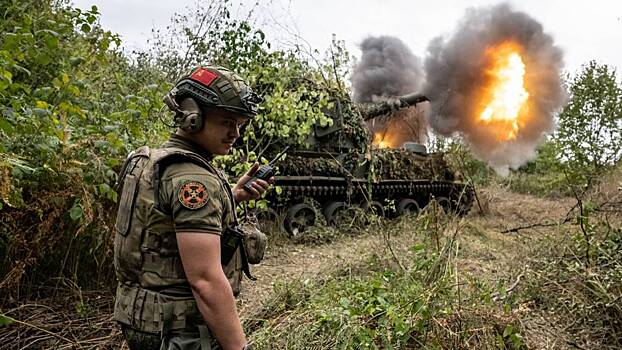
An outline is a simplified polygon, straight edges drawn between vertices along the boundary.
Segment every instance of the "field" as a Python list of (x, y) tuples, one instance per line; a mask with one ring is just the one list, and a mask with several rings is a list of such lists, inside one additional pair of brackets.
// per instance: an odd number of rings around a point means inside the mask
[[(325, 238), (324, 243), (294, 242), (274, 232), (266, 259), (254, 269), (258, 282), (246, 281), (238, 306), (247, 332), (258, 348), (324, 349), (329, 348), (506, 348), (562, 349), (615, 348), (620, 346), (622, 305), (620, 300), (621, 240), (619, 217), (609, 218), (613, 230), (606, 235), (592, 238), (590, 266), (583, 267), (581, 230), (576, 220), (568, 220), (577, 207), (573, 197), (544, 198), (514, 193), (498, 185), (479, 190), (481, 209), (476, 206), (466, 218), (449, 217), (430, 207), (418, 216), (389, 222), (379, 221), (364, 228), (317, 228), (315, 234)], [(0, 330), (0, 349), (31, 348), (119, 348), (123, 341), (111, 318), (112, 294), (108, 291), (84, 291), (60, 281), (52, 298), (36, 299), (2, 312), (16, 321)]]

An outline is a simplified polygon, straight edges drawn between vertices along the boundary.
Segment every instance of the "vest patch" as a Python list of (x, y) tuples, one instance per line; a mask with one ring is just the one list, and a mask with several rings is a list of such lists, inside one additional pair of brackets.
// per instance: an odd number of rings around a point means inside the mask
[(208, 193), (204, 184), (198, 181), (192, 180), (187, 180), (182, 184), (178, 193), (178, 198), (181, 204), (185, 207), (193, 210), (201, 208), (207, 203)]

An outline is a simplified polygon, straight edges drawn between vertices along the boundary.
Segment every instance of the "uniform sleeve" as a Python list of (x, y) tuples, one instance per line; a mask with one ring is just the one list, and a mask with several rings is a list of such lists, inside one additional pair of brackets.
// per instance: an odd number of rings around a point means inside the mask
[(222, 222), (224, 207), (222, 200), (222, 185), (215, 175), (195, 165), (183, 164), (179, 165), (175, 164), (166, 170), (162, 179), (160, 196), (169, 204), (176, 232), (203, 232), (221, 235), (222, 230)]

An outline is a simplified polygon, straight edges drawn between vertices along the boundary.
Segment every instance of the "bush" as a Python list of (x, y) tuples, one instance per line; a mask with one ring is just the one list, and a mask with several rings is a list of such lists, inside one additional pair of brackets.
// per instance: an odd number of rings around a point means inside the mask
[[(85, 11), (68, 6), (65, 1), (28, 1), (5, 0), (3, 4), (0, 40), (0, 216), (0, 254), (2, 260), (0, 289), (7, 298), (19, 295), (29, 295), (27, 285), (32, 282), (45, 283), (50, 278), (68, 277), (82, 285), (92, 287), (110, 283), (110, 215), (118, 194), (112, 189), (118, 168), (129, 150), (146, 143), (160, 142), (166, 134), (166, 127), (145, 127), (145, 121), (156, 121), (161, 104), (160, 98), (168, 85), (163, 82), (163, 77), (146, 62), (133, 61), (121, 53), (119, 36), (101, 28), (98, 22), (99, 13), (95, 6)], [(100, 277), (94, 281), (92, 270)]]

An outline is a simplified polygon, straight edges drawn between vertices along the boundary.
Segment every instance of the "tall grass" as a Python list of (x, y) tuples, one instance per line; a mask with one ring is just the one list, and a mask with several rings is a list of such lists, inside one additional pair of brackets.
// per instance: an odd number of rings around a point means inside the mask
[(546, 241), (542, 246), (538, 257), (530, 262), (528, 280), (521, 293), (521, 298), (532, 303), (537, 313), (564, 330), (568, 344), (579, 348), (622, 349), (622, 230), (618, 219), (617, 228), (594, 219), (594, 226), (590, 227), (587, 236), (578, 230), (564, 240), (559, 239)]
[[(270, 300), (259, 310), (244, 321), (246, 329), (250, 333), (256, 347), (262, 349), (396, 349), (429, 347), (434, 348), (519, 348), (523, 346), (516, 315), (509, 303), (493, 301), (491, 290), (476, 281), (464, 280), (457, 274), (455, 263), (460, 250), (458, 237), (462, 234), (463, 222), (456, 218), (448, 219), (429, 209), (417, 218), (410, 218), (383, 227), (385, 250), (371, 252), (365, 259), (338, 267), (317, 279), (277, 284)], [(409, 247), (393, 246), (391, 237), (415, 234)]]

